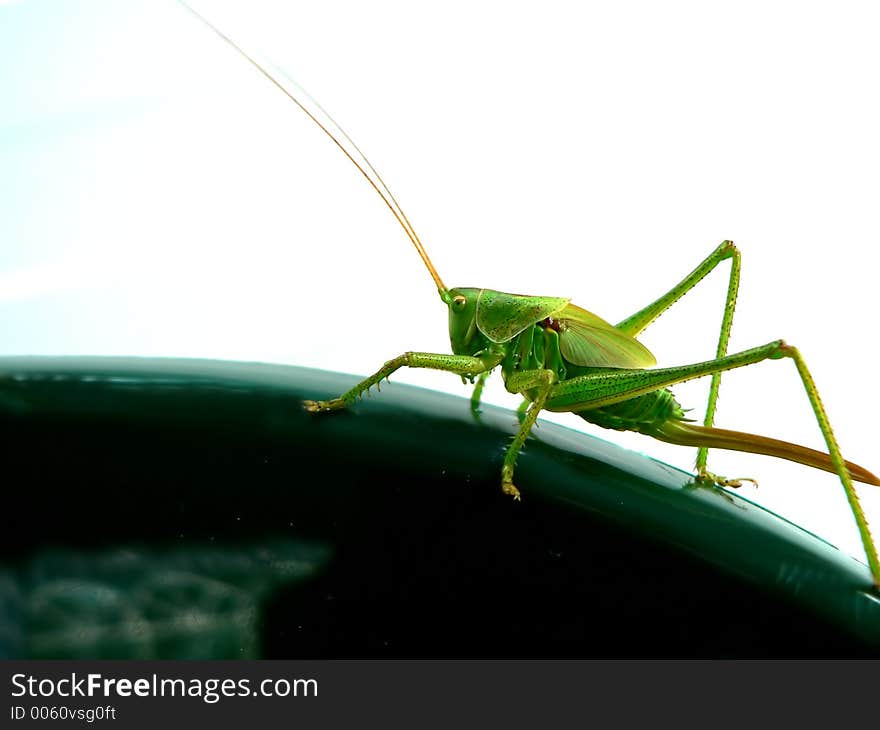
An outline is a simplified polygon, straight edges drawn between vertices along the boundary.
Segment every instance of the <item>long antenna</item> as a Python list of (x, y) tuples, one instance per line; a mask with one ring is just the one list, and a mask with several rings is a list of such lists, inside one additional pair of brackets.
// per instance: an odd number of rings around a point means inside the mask
[[(239, 45), (203, 16), (182, 0), (177, 0), (180, 4), (233, 48), (248, 61), (291, 100), (331, 139), (362, 174), (386, 204), (413, 244), (433, 279), (442, 296), (446, 293), (447, 289), (435, 268), (414, 229), (396, 199), (373, 166), (350, 137), (330, 115), (297, 83), (281, 72), (289, 84), (296, 87), (298, 94), (296, 94), (269, 72), (266, 67), (249, 54)], [(305, 105), (301, 98), (307, 99), (317, 111), (317, 115)], [(324, 117), (323, 122), (318, 118), (318, 113)]]

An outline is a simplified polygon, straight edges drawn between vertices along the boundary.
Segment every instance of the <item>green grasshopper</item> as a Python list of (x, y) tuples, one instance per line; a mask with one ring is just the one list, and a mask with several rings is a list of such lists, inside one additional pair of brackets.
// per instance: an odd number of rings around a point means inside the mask
[[(615, 325), (561, 297), (520, 295), (480, 288), (448, 288), (439, 276), (413, 227), (380, 176), (340, 126), (301, 89), (296, 94), (212, 24), (190, 9), (304, 111), (337, 145), (375, 189), (401, 225), (426, 266), (448, 311), (451, 354), (407, 352), (385, 363), (378, 371), (335, 399), (324, 401), (303, 401), (305, 410), (317, 413), (346, 408), (401, 367), (433, 369), (453, 373), (475, 384), (470, 404), (476, 412), (486, 378), (499, 367), (507, 391), (524, 396), (519, 427), (504, 457), (500, 477), (502, 491), (519, 501), (521, 495), (513, 480), (516, 461), (541, 410), (574, 413), (590, 423), (609, 429), (635, 431), (669, 443), (697, 447), (696, 481), (721, 487), (738, 487), (743, 480), (720, 477), (706, 469), (709, 447), (769, 455), (835, 473), (841, 481), (860, 534), (875, 585), (880, 587), (880, 561), (852, 480), (880, 486), (880, 479), (864, 468), (844, 460), (810, 372), (798, 349), (780, 340), (734, 354), (727, 352), (740, 278), (741, 252), (727, 239), (668, 293)], [(722, 372), (772, 359), (793, 359), (829, 453), (767, 437), (713, 427)], [(727, 258), (732, 262), (715, 359), (699, 363), (652, 369), (657, 360), (635, 337)], [(668, 387), (703, 376), (712, 376), (703, 426), (691, 423)]]

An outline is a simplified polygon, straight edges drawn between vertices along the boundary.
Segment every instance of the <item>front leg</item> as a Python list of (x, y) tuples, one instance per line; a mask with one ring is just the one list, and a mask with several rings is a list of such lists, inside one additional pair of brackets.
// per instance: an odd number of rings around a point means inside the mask
[(378, 371), (358, 384), (353, 388), (337, 398), (326, 401), (303, 400), (304, 409), (310, 412), (324, 412), (344, 408), (352, 404), (370, 389), (373, 385), (377, 385), (401, 367), (425, 368), (451, 372), (464, 377), (474, 377), (490, 371), (499, 364), (503, 356), (491, 353), (483, 357), (415, 352), (408, 352), (389, 361)]

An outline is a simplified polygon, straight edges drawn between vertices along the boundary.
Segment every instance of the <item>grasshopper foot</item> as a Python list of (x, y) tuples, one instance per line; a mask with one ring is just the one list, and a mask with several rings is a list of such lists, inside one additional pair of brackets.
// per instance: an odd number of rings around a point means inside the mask
[(302, 403), (305, 410), (309, 412), (316, 413), (336, 410), (345, 406), (344, 400), (338, 398), (327, 401), (320, 401), (304, 400)]
[(759, 484), (755, 479), (749, 478), (728, 478), (720, 476), (705, 470), (701, 470), (696, 477), (697, 482), (714, 486), (720, 487), (737, 488), (742, 487), (744, 482), (751, 482), (756, 488)]
[(502, 482), (502, 489), (503, 493), (512, 497), (514, 501), (521, 501), (521, 496), (519, 490), (510, 482)]

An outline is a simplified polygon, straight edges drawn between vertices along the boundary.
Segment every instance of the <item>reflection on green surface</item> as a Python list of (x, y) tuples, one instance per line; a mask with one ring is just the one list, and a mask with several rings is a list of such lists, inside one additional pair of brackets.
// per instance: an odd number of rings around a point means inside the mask
[(329, 557), (329, 549), (315, 544), (282, 541), (238, 548), (197, 545), (166, 549), (123, 547), (101, 551), (53, 550), (42, 551), (16, 570), (0, 572), (0, 654), (34, 658), (179, 658), (193, 659), (256, 658), (261, 652), (259, 628), (262, 601), (275, 586), (303, 581), (321, 568)]

